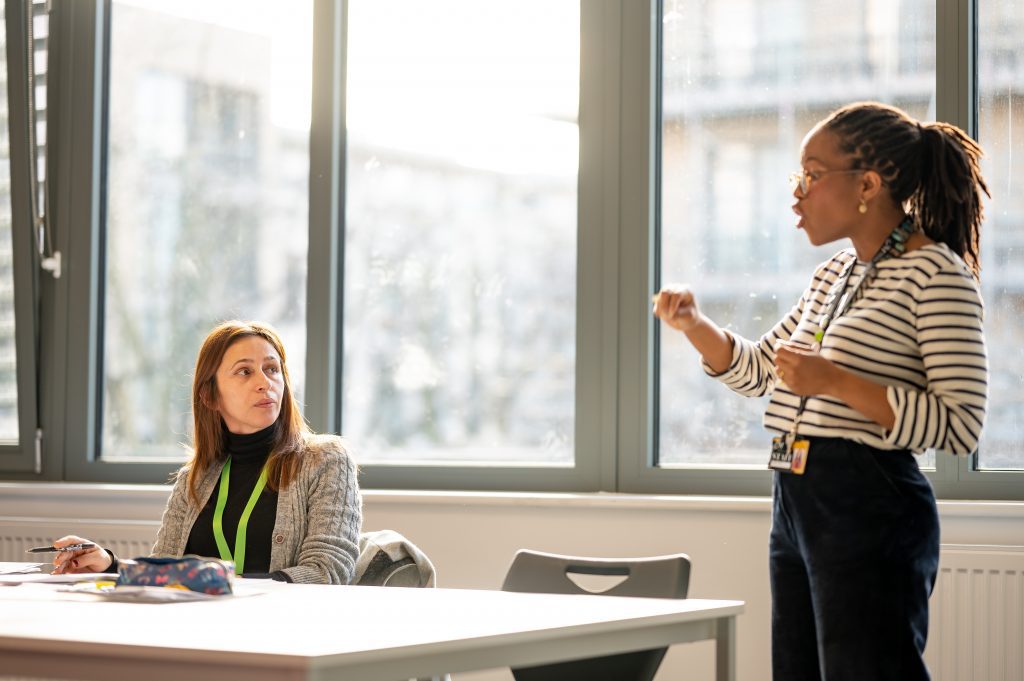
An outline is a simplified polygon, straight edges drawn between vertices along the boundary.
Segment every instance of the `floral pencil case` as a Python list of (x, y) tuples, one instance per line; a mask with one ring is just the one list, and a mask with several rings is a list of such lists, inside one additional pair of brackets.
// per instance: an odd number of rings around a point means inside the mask
[(130, 586), (163, 587), (181, 589), (212, 595), (231, 595), (234, 576), (234, 565), (229, 561), (193, 556), (187, 556), (179, 558), (144, 557), (119, 560), (117, 586)]

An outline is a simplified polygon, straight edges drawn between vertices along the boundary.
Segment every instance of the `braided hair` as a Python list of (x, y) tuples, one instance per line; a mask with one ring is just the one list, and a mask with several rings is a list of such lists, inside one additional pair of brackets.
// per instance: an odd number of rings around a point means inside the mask
[(841, 151), (853, 157), (854, 167), (873, 170), (879, 174), (895, 202), (903, 207), (923, 232), (934, 241), (944, 243), (964, 260), (976, 279), (980, 272), (980, 229), (983, 213), (981, 194), (991, 196), (980, 172), (979, 161), (983, 153), (979, 145), (958, 127), (945, 123), (920, 123), (898, 108), (874, 102), (858, 102), (838, 109), (822, 122), (821, 127), (835, 133)]

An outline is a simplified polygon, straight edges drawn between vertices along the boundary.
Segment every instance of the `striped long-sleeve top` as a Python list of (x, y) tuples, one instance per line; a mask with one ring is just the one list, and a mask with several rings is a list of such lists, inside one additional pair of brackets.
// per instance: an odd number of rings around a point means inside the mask
[[(890, 432), (837, 399), (825, 396), (809, 397), (797, 430), (802, 435), (845, 438), (883, 449), (909, 449), (918, 453), (930, 448), (961, 455), (975, 451), (987, 410), (987, 359), (982, 327), (982, 303), (977, 284), (961, 259), (944, 244), (933, 244), (879, 262), (873, 275), (859, 288), (854, 304), (829, 326), (821, 345), (821, 355), (839, 366), (887, 388), (885, 396), (896, 417)], [(827, 295), (847, 264), (857, 256), (851, 248), (837, 253), (818, 268), (807, 290), (787, 317), (756, 342), (734, 335), (732, 362), (726, 371), (717, 375), (705, 362), (704, 370), (744, 396), (772, 395), (763, 422), (769, 431), (790, 432), (800, 401), (774, 373), (775, 344), (785, 339), (812, 345)], [(855, 287), (867, 265), (857, 261), (849, 285)]]

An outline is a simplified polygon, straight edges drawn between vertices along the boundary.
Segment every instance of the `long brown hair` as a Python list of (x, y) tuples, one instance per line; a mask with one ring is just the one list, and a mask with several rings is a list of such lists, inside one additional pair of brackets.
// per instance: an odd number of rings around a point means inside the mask
[(939, 122), (922, 124), (898, 108), (874, 102), (858, 102), (841, 108), (831, 114), (820, 126), (836, 133), (841, 151), (852, 156), (855, 168), (872, 169), (880, 175), (894, 201), (908, 212), (927, 236), (948, 246), (962, 258), (977, 279), (980, 273), (980, 228), (983, 217), (982, 194), (991, 196), (980, 171), (980, 159), (983, 153), (977, 142), (956, 126)]
[(225, 441), (223, 420), (218, 408), (219, 400), (216, 379), (216, 373), (228, 348), (241, 339), (254, 336), (267, 340), (280, 358), (284, 387), (279, 415), (274, 425), (274, 438), (267, 464), (268, 475), (267, 482), (271, 489), (278, 490), (288, 486), (297, 474), (307, 437), (311, 432), (303, 417), (293, 396), (284, 347), (276, 331), (268, 325), (259, 322), (231, 320), (221, 323), (210, 332), (203, 343), (197, 357), (192, 387), (193, 436), (193, 455), (187, 466), (189, 496), (195, 505), (201, 503), (197, 491), (198, 483), (215, 463), (225, 457)]

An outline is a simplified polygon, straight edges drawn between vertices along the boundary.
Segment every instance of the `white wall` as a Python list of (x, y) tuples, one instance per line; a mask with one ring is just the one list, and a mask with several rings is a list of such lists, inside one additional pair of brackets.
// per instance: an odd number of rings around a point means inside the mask
[[(365, 491), (365, 529), (397, 529), (419, 545), (437, 565), (440, 586), (452, 588), (498, 588), (517, 548), (596, 556), (646, 556), (683, 551), (693, 559), (691, 597), (741, 599), (748, 603), (737, 623), (738, 679), (757, 681), (770, 678), (769, 639), (769, 590), (767, 572), (767, 539), (770, 522), (770, 502), (765, 498), (752, 499), (588, 494), (566, 495)], [(65, 526), (69, 532), (84, 523), (102, 522), (112, 536), (154, 535), (167, 494), (167, 488), (138, 485), (90, 485), (50, 483), (0, 483), (0, 529), (31, 526), (43, 537)], [(944, 544), (1024, 545), (1024, 503), (942, 502), (940, 508)], [(658, 678), (713, 679), (713, 643), (679, 645), (670, 649)], [(456, 675), (456, 681), (509, 681), (507, 669)]]

